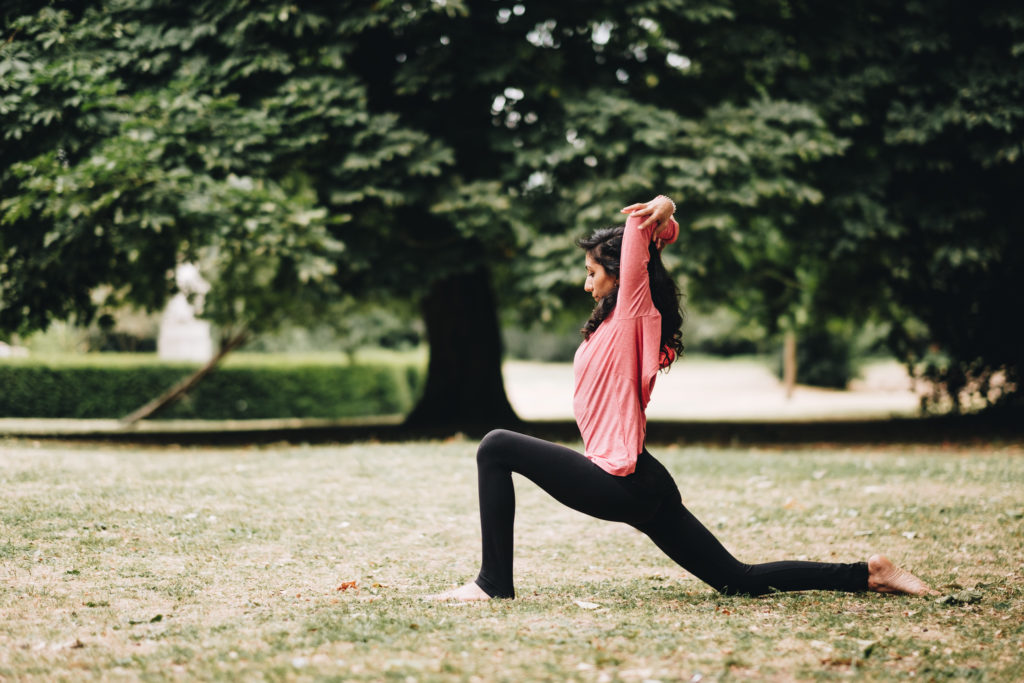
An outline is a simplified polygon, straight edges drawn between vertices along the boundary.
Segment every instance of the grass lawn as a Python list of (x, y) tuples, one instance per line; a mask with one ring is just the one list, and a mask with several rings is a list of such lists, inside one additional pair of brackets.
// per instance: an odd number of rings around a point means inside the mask
[(1024, 453), (1019, 446), (968, 449), (736, 450), (651, 448), (674, 474), (689, 506), (742, 559), (856, 560), (881, 550), (930, 581), (945, 599), (812, 592), (749, 598), (719, 596), (662, 556), (647, 539), (625, 526), (593, 520), (563, 508), (523, 479), (517, 479), (517, 600), (468, 605), (427, 603), (418, 598), (475, 576), (479, 554), (473, 442), (232, 449), (167, 449), (0, 440), (0, 679), (119, 679), (421, 680), (641, 680), (819, 679), (1024, 680)]

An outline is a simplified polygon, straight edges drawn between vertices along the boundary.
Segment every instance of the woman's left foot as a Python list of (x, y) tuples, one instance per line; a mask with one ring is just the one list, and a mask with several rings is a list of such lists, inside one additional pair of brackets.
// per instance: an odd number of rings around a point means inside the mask
[(482, 601), (491, 599), (489, 595), (485, 592), (474, 582), (473, 581), (454, 589), (426, 597), (427, 600), (442, 601), (458, 601), (463, 602)]
[(936, 593), (927, 584), (911, 573), (894, 565), (889, 559), (882, 555), (874, 555), (869, 558), (868, 563), (869, 574), (868, 579), (868, 589), (875, 592), (908, 594), (922, 596)]

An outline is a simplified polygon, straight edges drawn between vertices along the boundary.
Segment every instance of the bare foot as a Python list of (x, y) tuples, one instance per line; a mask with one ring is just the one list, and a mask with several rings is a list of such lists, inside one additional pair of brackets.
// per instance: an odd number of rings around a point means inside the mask
[(463, 602), (480, 601), (489, 600), (490, 596), (479, 587), (476, 583), (472, 581), (464, 585), (438, 594), (427, 596), (426, 600), (443, 601), (449, 601), (451, 600)]
[(876, 554), (870, 557), (868, 561), (869, 576), (868, 581), (868, 589), (875, 592), (908, 594), (922, 596), (936, 593), (929, 586), (911, 573), (896, 566), (885, 556)]

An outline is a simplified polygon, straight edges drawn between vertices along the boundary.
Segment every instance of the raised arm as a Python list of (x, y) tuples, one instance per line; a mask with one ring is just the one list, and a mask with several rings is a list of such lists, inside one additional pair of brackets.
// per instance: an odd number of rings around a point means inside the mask
[(650, 308), (650, 285), (647, 270), (647, 264), (650, 258), (649, 245), (652, 241), (660, 248), (662, 244), (674, 242), (678, 235), (678, 224), (671, 218), (673, 203), (668, 197), (659, 196), (649, 202), (626, 207), (622, 212), (631, 214), (627, 220), (623, 237), (620, 264), (619, 291), (616, 306), (619, 315), (639, 315)]

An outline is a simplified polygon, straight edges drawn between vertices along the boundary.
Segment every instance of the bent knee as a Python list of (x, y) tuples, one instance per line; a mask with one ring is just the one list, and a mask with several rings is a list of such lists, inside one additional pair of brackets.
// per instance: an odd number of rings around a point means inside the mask
[(507, 453), (515, 440), (516, 434), (508, 430), (502, 429), (496, 429), (489, 432), (481, 441), (478, 446), (477, 455), (477, 459), (478, 463), (492, 459), (501, 454)]

